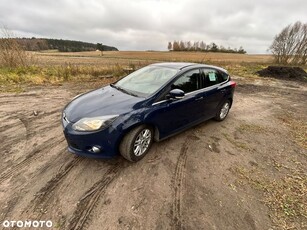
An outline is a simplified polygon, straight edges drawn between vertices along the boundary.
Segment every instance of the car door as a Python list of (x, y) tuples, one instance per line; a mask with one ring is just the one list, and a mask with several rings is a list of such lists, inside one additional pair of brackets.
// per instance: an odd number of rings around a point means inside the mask
[(221, 102), (224, 98), (225, 92), (225, 90), (223, 86), (226, 81), (221, 80), (222, 78), (219, 71), (215, 69), (209, 68), (202, 68), (201, 71), (201, 75), (202, 87), (204, 88), (204, 92), (205, 94), (202, 106), (203, 110), (202, 111), (204, 120), (205, 119), (209, 119), (215, 116), (218, 107)]
[(173, 89), (180, 89), (185, 92), (185, 96), (181, 99), (172, 99), (162, 100), (153, 104), (153, 109), (154, 111), (151, 115), (151, 119), (154, 124), (156, 124), (160, 132), (160, 138), (163, 138), (172, 134), (180, 131), (192, 123), (199, 119), (200, 115), (199, 113), (200, 107), (199, 94), (197, 94), (197, 90), (199, 90), (201, 86), (200, 79), (200, 74), (199, 69), (195, 69), (185, 73), (176, 79), (166, 87), (166, 94)]

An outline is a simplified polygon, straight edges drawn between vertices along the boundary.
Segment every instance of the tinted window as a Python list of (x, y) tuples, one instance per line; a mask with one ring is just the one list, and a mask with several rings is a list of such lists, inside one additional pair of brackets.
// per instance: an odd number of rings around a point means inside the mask
[(172, 89), (180, 89), (187, 93), (200, 89), (200, 74), (198, 68), (197, 70), (193, 70), (188, 72), (184, 74), (172, 84)]
[(204, 87), (208, 87), (219, 83), (219, 81), (217, 71), (216, 71), (212, 69), (203, 69), (202, 72), (203, 83)]
[(219, 73), (221, 80), (221, 82), (223, 82), (227, 80), (228, 78), (228, 74), (224, 73), (225, 72), (220, 72), (220, 75)]
[(227, 74), (219, 72), (219, 71), (212, 69), (202, 69), (202, 83), (203, 87), (207, 87), (212, 86), (225, 81), (227, 80), (228, 76)]

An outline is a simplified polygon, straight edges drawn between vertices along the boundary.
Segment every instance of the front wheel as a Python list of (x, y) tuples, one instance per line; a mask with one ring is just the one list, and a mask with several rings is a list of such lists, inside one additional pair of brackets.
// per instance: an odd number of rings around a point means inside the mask
[(230, 108), (231, 105), (229, 100), (228, 100), (224, 102), (220, 107), (216, 114), (215, 119), (215, 120), (219, 121), (223, 121), (227, 116), (229, 112)]
[(135, 162), (141, 160), (147, 153), (150, 148), (153, 141), (153, 132), (152, 128), (149, 127), (144, 125), (142, 125), (135, 128), (125, 135), (123, 139), (120, 144), (119, 149), (120, 152), (123, 157), (132, 162)]

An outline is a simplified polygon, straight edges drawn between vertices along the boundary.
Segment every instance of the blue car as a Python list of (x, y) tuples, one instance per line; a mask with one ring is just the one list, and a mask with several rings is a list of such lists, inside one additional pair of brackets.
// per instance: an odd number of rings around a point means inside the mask
[(225, 119), (232, 105), (236, 83), (231, 80), (226, 70), (215, 66), (191, 63), (160, 63), (147, 66), (134, 72), (114, 83), (99, 89), (77, 96), (65, 107), (62, 116), (63, 131), (68, 144), (68, 151), (83, 156), (101, 158), (111, 158), (119, 153), (128, 160), (134, 162), (143, 158), (146, 154), (154, 141), (159, 141), (169, 137), (211, 118), (220, 121)]

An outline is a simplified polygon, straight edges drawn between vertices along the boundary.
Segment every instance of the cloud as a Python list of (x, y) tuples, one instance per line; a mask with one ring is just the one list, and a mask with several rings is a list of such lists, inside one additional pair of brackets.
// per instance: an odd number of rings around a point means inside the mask
[(284, 0), (274, 0), (270, 1), (258, 0), (256, 5), (253, 1), (235, 0), (231, 1), (187, 0), (131, 0), (127, 1), (117, 0), (90, 0), (86, 1), (76, 0), (48, 1), (44, 0), (29, 0), (25, 1), (11, 0), (1, 0), (0, 5), (0, 23), (6, 25), (20, 36), (26, 36), (47, 37), (79, 40), (91, 42), (100, 42), (117, 47), (121, 50), (166, 50), (168, 41), (179, 40), (190, 40), (195, 41), (202, 40), (207, 43), (213, 42), (224, 46), (238, 47), (242, 46), (250, 53), (265, 53), (273, 38), (283, 27), (298, 20), (307, 22), (307, 2), (303, 0), (288, 1)]

